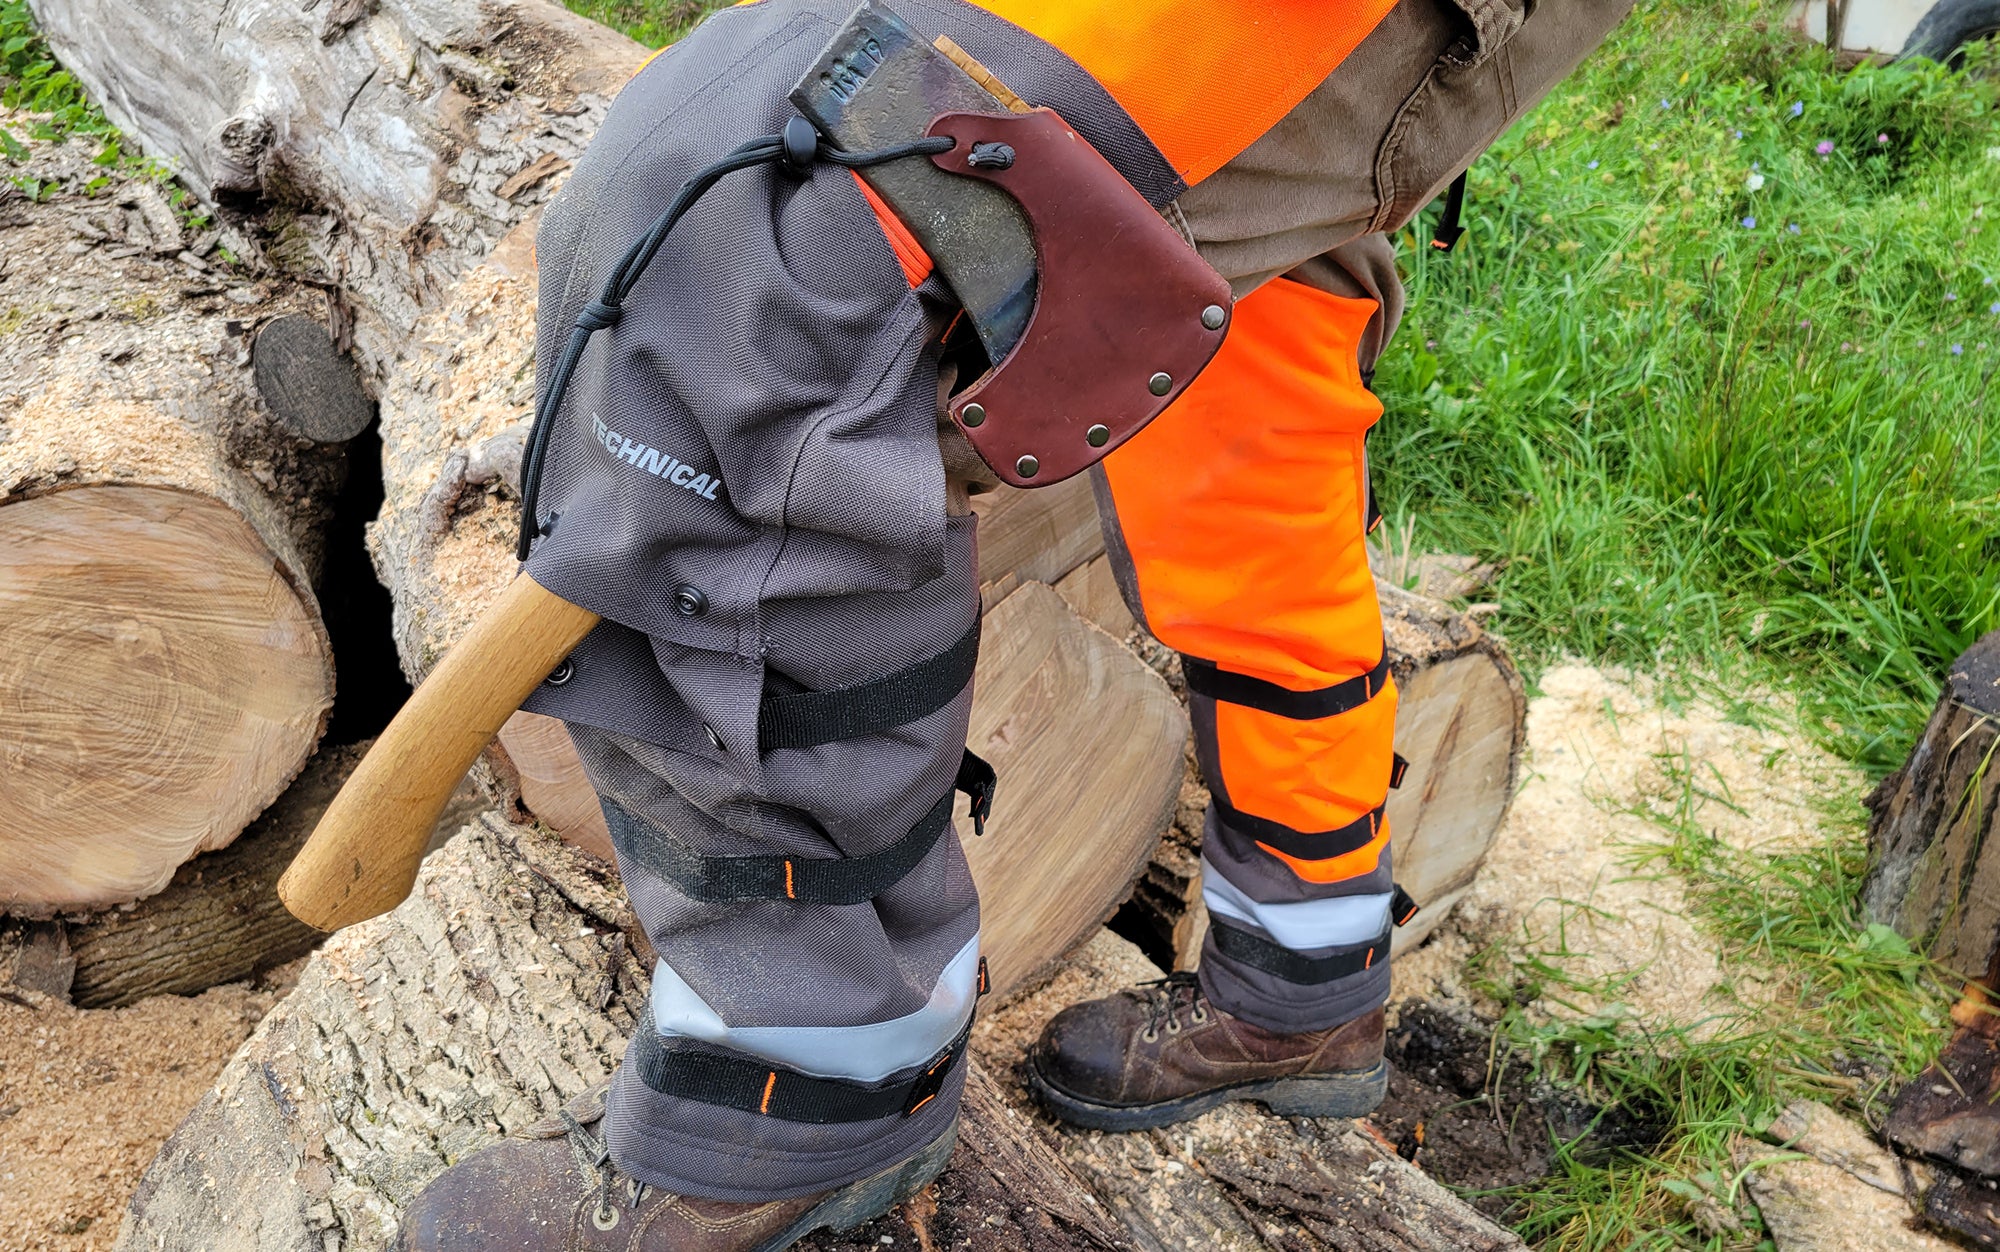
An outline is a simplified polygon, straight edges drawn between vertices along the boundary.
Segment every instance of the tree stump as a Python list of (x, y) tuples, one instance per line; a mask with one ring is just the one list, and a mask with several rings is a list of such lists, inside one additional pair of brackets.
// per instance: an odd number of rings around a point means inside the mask
[[(0, 535), (0, 911), (33, 916), (120, 904), (160, 890), (189, 856), (226, 845), (294, 778), (321, 735), (333, 696), (332, 656), (312, 586), (320, 562), (319, 537), (345, 469), (341, 449), (300, 442), (268, 418), (250, 376), (248, 346), (263, 319), (323, 313), (322, 297), (284, 282), (253, 282), (214, 263), (215, 238), (193, 239), (152, 181), (105, 174), (79, 146), (31, 143), (25, 174), (52, 191), (32, 201), (0, 188)], [(112, 184), (88, 196), (83, 186), (107, 176)]]
[[(563, 1102), (609, 1076), (648, 993), (648, 973), (627, 940), (635, 922), (608, 868), (545, 832), (483, 817), (426, 862), (415, 893), (392, 913), (338, 933), (309, 961), (295, 990), (264, 1021), (163, 1148), (141, 1181), (116, 1246), (128, 1252), (369, 1252), (389, 1246), (401, 1208), (447, 1164), (557, 1110)], [(818, 1247), (924, 1246), (916, 1231), (944, 1246), (990, 1252), (1120, 1251), (1131, 1246), (1031, 1124), (1012, 1111), (976, 1065), (968, 1083), (959, 1149), (933, 1193), (872, 1225)]]
[(1888, 924), (1929, 952), (1934, 959), (1969, 979), (1981, 976), (2000, 952), (2000, 758), (2000, 630), (1984, 636), (1953, 664), (1937, 706), (1909, 760), (1869, 796), (1871, 867), (1861, 895), (1869, 920)]

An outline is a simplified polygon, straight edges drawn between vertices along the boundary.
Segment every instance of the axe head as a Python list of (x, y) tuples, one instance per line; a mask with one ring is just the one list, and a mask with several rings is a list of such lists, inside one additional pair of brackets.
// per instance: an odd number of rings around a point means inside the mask
[(914, 156), (859, 171), (928, 253), (980, 339), (990, 367), (949, 399), (949, 414), (1000, 479), (1021, 487), (1050, 485), (1085, 469), (1135, 434), (1176, 399), (1219, 349), (1227, 329), (1231, 299), (1228, 285), (1088, 142), (1048, 108), (1014, 113), (889, 9), (868, 0), (848, 19), (790, 94), (794, 105), (840, 148), (857, 152), (939, 134), (955, 139), (954, 148), (929, 158)]

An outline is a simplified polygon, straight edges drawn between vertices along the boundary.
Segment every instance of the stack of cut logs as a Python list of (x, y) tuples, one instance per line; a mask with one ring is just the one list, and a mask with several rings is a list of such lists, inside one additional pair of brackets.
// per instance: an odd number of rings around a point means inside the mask
[[(531, 405), (536, 216), (646, 50), (548, 0), (31, 0), (49, 43), (134, 143), (168, 162), (229, 228), (225, 247), (185, 227), (143, 179), (126, 186), (114, 221), (96, 222), (77, 198), (0, 202), (0, 310), (61, 268), (86, 292), (0, 344), (0, 834), (0, 969), (98, 1005), (235, 978), (316, 942), (278, 910), (269, 887), (359, 750), (314, 753), (332, 703), (334, 665), (315, 592), (323, 524), (344, 471), (342, 447), (379, 410), (384, 505), (368, 536), (407, 675), (420, 679), (511, 577), (521, 441)], [(190, 1248), (384, 1246), (400, 1206), (448, 1159), (540, 1115), (609, 1071), (646, 989), (645, 947), (606, 863), (603, 821), (561, 725), (520, 714), (503, 732), (482, 773), (494, 807), (435, 855), (403, 908), (331, 939), (150, 1170), (120, 1246)], [(987, 616), (971, 742), (1004, 778), (994, 833), (968, 847), (988, 905), (986, 943), (1000, 994), (1026, 992), (1128, 899), (1183, 965), (1198, 951), (1202, 921), (1187, 838), (1160, 838), (1202, 799), (1188, 775), (1175, 664), (1133, 628), (1109, 573), (1087, 483), (980, 500)], [(1511, 794), (1522, 738), (1522, 687), (1498, 641), (1441, 604), (1385, 587), (1391, 657), (1404, 694), (1398, 745), (1413, 767), (1391, 804), (1401, 875), (1437, 922), (1477, 871)], [(975, 1247), (1129, 1247), (1129, 1238), (991, 1079), (975, 1073), (964, 1147), (945, 1186)], [(1326, 1136), (1324, 1152), (1372, 1168), (1366, 1188), (1322, 1176), (1320, 1234), (1284, 1246), (1496, 1248), (1515, 1244), (1364, 1136)]]

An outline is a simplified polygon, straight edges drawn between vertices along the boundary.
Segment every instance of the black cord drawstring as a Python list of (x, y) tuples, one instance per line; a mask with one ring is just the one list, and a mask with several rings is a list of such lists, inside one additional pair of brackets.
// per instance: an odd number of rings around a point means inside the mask
[(535, 513), (549, 436), (572, 374), (594, 332), (617, 323), (624, 303), (678, 221), (709, 190), (729, 173), (774, 162), (802, 176), (813, 157), (845, 168), (862, 168), (912, 156), (927, 156), (950, 150), (956, 142), (948, 136), (929, 137), (868, 152), (850, 153), (828, 146), (814, 131), (815, 142), (809, 155), (805, 150), (800, 127), (789, 123), (785, 134), (764, 136), (747, 142), (687, 180), (650, 229), (627, 249), (597, 299), (583, 308), (539, 402), (525, 452), (522, 473), (522, 519), (516, 559), (527, 561), (533, 539), (543, 532)]

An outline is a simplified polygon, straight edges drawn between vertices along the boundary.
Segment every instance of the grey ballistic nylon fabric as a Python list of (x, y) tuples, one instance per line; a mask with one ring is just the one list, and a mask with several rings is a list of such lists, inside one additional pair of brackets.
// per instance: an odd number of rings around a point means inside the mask
[[(565, 719), (610, 815), (627, 840), (658, 828), (709, 854), (858, 855), (892, 844), (952, 783), (971, 694), (907, 727), (809, 749), (757, 753), (755, 726), (762, 693), (845, 687), (940, 653), (971, 624), (978, 602), (971, 518), (949, 518), (937, 432), (935, 339), (951, 309), (939, 284), (912, 292), (847, 172), (823, 166), (801, 183), (765, 168), (729, 176), (682, 222), (627, 304), (624, 320), (593, 338), (552, 433), (542, 501), (551, 529), (526, 566), (543, 585), (607, 619), (573, 655), (573, 678), (541, 689), (526, 707)], [(1027, 99), (1060, 111), (1244, 293), (1278, 272), (1383, 305), (1364, 345), (1365, 370), (1393, 330), (1402, 298), (1384, 228), (1405, 218), (1502, 126), (1538, 99), (1623, 12), (1628, 0), (1541, 0), (1512, 59), (1496, 54), (1520, 20), (1510, 0), (1407, 0), (1294, 115), (1191, 193), (1099, 86), (1048, 45), (959, 0), (892, 0), (926, 37), (946, 32)], [(692, 172), (791, 115), (784, 95), (849, 10), (850, 0), (768, 0), (718, 12), (625, 88), (540, 230), (539, 378), (612, 264)], [(948, 831), (911, 875), (868, 904), (833, 908), (773, 900), (702, 905), (621, 856), (626, 887), (660, 957), (731, 1027), (860, 1026), (917, 1013), (978, 925), (978, 905), (955, 833)], [(624, 1067), (613, 1090), (606, 1130), (620, 1167), (667, 1189), (744, 1201), (810, 1193), (876, 1172), (939, 1133), (957, 1110), (962, 1072), (914, 1118), (811, 1127), (659, 1095)], [(1389, 967), (1308, 989), (1229, 962), (1206, 949), (1202, 977), (1217, 1006), (1275, 1030), (1307, 1029), (1343, 1020), (1383, 1000)], [(1210, 816), (1204, 857), (1251, 901), (1285, 903), (1388, 890), (1388, 869), (1332, 888), (1307, 884)], [(1107, 539), (1129, 601), (1133, 587), (1112, 501), (1100, 490)], [(1212, 710), (1193, 708), (1204, 772), (1216, 787)], [(683, 585), (700, 590), (707, 610), (683, 617), (673, 603)], [(1006, 838), (1007, 779), (1002, 778), (992, 835)]]
[[(572, 656), (571, 678), (538, 691), (526, 707), (565, 719), (614, 827), (626, 840), (662, 828), (707, 856), (790, 854), (807, 858), (870, 854), (898, 840), (951, 787), (965, 740), (971, 691), (916, 723), (807, 749), (757, 750), (757, 709), (765, 691), (828, 690), (880, 677), (942, 652), (970, 627), (979, 609), (972, 517), (948, 517), (938, 437), (936, 341), (953, 309), (935, 284), (913, 292), (847, 170), (825, 165), (801, 182), (767, 167), (728, 176), (681, 222), (613, 326), (592, 338), (552, 432), (542, 496), (552, 531), (536, 543), (526, 569), (547, 588), (607, 618)], [(947, 832), (909, 875), (868, 904), (833, 907), (784, 900), (697, 903), (625, 854), (619, 869), (660, 959), (730, 1027), (858, 1027), (918, 1013), (946, 965), (978, 933), (978, 902), (955, 832)], [(693, 172), (747, 139), (776, 132), (791, 112), (784, 97), (852, 5), (773, 2), (719, 12), (630, 83), (540, 228), (539, 376), (612, 265)], [(914, 1117), (811, 1126), (662, 1095), (642, 1084), (629, 1064), (614, 1083), (605, 1130), (616, 1162), (634, 1176), (675, 1191), (741, 1200), (808, 1194), (870, 1175), (937, 1136), (956, 1114), (962, 1072)], [(945, 31), (1011, 81), (1032, 87), (1163, 204), (1182, 186), (1096, 84), (1008, 25), (956, 2), (906, 1), (898, 11), (928, 35)], [(706, 610), (683, 616), (674, 599), (683, 586), (700, 591)]]

